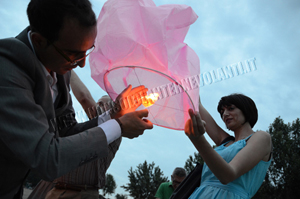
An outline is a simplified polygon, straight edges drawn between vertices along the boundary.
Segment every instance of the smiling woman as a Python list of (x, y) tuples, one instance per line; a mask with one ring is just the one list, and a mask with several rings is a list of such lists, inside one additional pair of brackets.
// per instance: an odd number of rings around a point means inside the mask
[[(227, 125), (227, 122), (229, 122), (234, 119), (234, 116), (237, 117), (236, 119), (244, 120), (245, 121), (241, 123), (243, 124), (247, 122), (249, 122), (252, 129), (253, 127), (257, 121), (258, 117), (257, 109), (252, 99), (244, 95), (240, 94), (234, 94), (224, 97), (222, 97), (218, 105), (217, 109), (222, 119), (225, 123), (228, 129), (234, 131), (233, 129), (229, 129)], [(242, 118), (245, 117), (244, 119)]]
[[(211, 116), (199, 102), (199, 109), (200, 113), (195, 113), (191, 110), (189, 111), (191, 119), (187, 121), (185, 128), (185, 132), (196, 148), (199, 152), (205, 162), (202, 173), (201, 184), (190, 197), (191, 199), (198, 198), (251, 198), (257, 192), (263, 181), (271, 162), (272, 147), (270, 135), (263, 131), (254, 132), (252, 129), (257, 120), (257, 109), (255, 104), (251, 98), (241, 94), (233, 94), (221, 98), (218, 106), (218, 110), (222, 118), (228, 129), (234, 131), (235, 138), (232, 137), (219, 127)], [(218, 147), (212, 148), (203, 135), (207, 129), (208, 134)], [(205, 122), (201, 121), (201, 115)]]

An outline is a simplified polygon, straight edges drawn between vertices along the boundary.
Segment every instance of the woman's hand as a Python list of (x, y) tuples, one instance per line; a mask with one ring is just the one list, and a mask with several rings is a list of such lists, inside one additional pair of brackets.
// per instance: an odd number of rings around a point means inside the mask
[(205, 121), (202, 120), (200, 115), (199, 112), (194, 113), (192, 109), (189, 109), (189, 111), (190, 119), (186, 122), (185, 127), (185, 134), (192, 140), (196, 140), (200, 138), (205, 132), (206, 131), (205, 126), (206, 125)]

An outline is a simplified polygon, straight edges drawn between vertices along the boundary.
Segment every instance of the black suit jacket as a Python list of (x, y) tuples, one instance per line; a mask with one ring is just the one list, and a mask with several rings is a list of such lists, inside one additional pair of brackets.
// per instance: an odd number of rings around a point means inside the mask
[(27, 36), (28, 28), (15, 38), (9, 38), (0, 40), (0, 144), (0, 198), (21, 198), (22, 184), (27, 174), (30, 169), (35, 169), (42, 175), (44, 180), (52, 180), (72, 170), (81, 165), (101, 157), (105, 157), (108, 151), (106, 137), (102, 129), (97, 127), (97, 119), (92, 120), (85, 123), (79, 124), (76, 121), (69, 90), (70, 73), (57, 76), (60, 91), (59, 102), (55, 108), (53, 104), (50, 88), (38, 59), (33, 53), (28, 41)]

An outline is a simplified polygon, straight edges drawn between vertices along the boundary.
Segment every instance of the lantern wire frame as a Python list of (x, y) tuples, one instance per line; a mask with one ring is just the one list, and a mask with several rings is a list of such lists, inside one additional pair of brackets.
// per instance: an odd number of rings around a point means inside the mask
[[(107, 71), (104, 75), (104, 85), (106, 90), (110, 97), (111, 97), (111, 94), (118, 95), (118, 93), (113, 92), (109, 92), (109, 87), (106, 83), (110, 81), (105, 81), (108, 79), (107, 76), (112, 71), (124, 68), (132, 68), (136, 75), (136, 77), (140, 85), (142, 85), (140, 82), (138, 75), (136, 74), (135, 69), (136, 68), (147, 70), (157, 73), (166, 78), (173, 81), (175, 84), (180, 86), (181, 88), (185, 93), (187, 95), (190, 102), (194, 111), (195, 111), (195, 106), (191, 98), (186, 89), (177, 81), (173, 78), (166, 74), (156, 70), (145, 67), (139, 66), (117, 66), (119, 67), (115, 67)], [(167, 128), (171, 128), (171, 127), (158, 124), (156, 121), (154, 123), (155, 125)], [(184, 130), (181, 128), (173, 128), (171, 129), (178, 130)], [(149, 111), (149, 115), (150, 113), (155, 121), (155, 119), (155, 118), (151, 113), (151, 111)], [(166, 108), (175, 109), (172, 107), (168, 107)], [(147, 109), (152, 107), (146, 107)], [(156, 105), (155, 103), (154, 105)]]

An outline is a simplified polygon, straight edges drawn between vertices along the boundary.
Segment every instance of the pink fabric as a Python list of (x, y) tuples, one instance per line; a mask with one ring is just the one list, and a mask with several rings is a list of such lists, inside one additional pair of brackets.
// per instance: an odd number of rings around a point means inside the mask
[[(156, 6), (152, 0), (108, 0), (104, 5), (100, 13), (97, 26), (98, 34), (95, 43), (96, 48), (90, 55), (90, 64), (92, 77), (100, 86), (113, 99), (130, 84), (134, 87), (142, 85), (149, 89), (147, 93), (157, 92), (160, 96), (158, 101), (153, 105), (147, 108), (150, 113), (148, 119), (157, 125), (173, 129), (180, 130), (184, 129), (184, 124), (189, 117), (187, 109), (191, 108), (198, 111), (200, 65), (198, 56), (184, 41), (190, 25), (195, 22), (198, 16), (194, 12), (191, 7), (184, 5), (178, 5), (172, 4), (168, 5)], [(137, 110), (145, 108), (142, 104)]]

